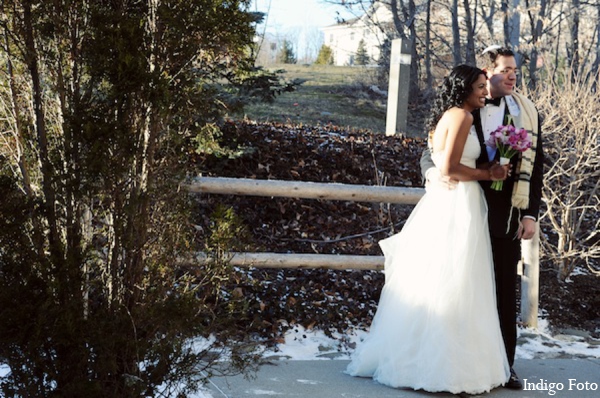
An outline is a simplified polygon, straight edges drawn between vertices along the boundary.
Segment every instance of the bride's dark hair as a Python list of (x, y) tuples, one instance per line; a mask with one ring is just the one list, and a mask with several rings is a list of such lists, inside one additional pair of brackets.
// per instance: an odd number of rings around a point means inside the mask
[(482, 73), (485, 77), (485, 72), (479, 68), (468, 65), (462, 64), (453, 68), (450, 74), (444, 80), (439, 88), (431, 109), (427, 125), (431, 135), (444, 112), (453, 107), (461, 107), (473, 90), (472, 86)]

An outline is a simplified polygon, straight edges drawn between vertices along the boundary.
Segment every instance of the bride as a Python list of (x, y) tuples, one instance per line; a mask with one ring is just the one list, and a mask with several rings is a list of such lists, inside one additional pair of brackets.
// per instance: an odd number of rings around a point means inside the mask
[(354, 376), (371, 377), (380, 383), (393, 387), (405, 387), (433, 392), (469, 393), (474, 394), (486, 392), (505, 383), (509, 377), (509, 368), (501, 335), (496, 307), (492, 257), (487, 217), (487, 205), (477, 180), (504, 180), (509, 173), (509, 167), (495, 164), (488, 169), (476, 169), (475, 164), (481, 149), (473, 124), (472, 110), (484, 107), (487, 93), (485, 71), (467, 65), (459, 65), (453, 69), (440, 88), (432, 111), (430, 141), (433, 161), (443, 174), (459, 182), (453, 190), (438, 186), (429, 186), (425, 195), (412, 212), (401, 232), (379, 242), (385, 257), (385, 281), (378, 307), (368, 335), (355, 351), (345, 372)]

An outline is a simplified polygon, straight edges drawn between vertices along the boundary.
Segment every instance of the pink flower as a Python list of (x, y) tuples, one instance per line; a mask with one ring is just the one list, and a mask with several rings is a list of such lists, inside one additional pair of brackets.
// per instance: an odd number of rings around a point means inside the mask
[[(532, 144), (531, 138), (527, 130), (521, 128), (517, 129), (512, 125), (501, 125), (491, 133), (489, 138), (486, 143), (489, 147), (497, 149), (501, 157), (502, 158), (509, 159), (519, 152), (523, 152), (529, 149)], [(494, 190), (502, 190), (503, 185), (503, 181), (494, 181), (491, 186)]]

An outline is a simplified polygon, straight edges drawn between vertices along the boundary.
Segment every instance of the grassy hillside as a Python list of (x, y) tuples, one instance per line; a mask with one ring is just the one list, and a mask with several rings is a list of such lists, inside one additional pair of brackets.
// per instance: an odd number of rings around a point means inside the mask
[(342, 67), (318, 65), (294, 65), (286, 64), (267, 68), (272, 71), (280, 69), (285, 70), (283, 76), (285, 80), (301, 79), (305, 82), (294, 92), (281, 94), (272, 104), (257, 103), (246, 106), (243, 114), (229, 115), (233, 118), (240, 119), (245, 118), (261, 122), (272, 121), (291, 124), (320, 125), (330, 124), (346, 128), (350, 130), (368, 130), (379, 133), (385, 132), (387, 98), (383, 95), (375, 93), (370, 87), (376, 84), (376, 69), (361, 67)]

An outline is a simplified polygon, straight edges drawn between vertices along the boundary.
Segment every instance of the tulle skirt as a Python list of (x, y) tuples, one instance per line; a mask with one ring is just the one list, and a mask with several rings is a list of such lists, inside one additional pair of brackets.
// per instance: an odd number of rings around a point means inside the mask
[(486, 392), (505, 383), (509, 377), (509, 367), (500, 330), (497, 312), (492, 257), (487, 218), (487, 207), (479, 184), (475, 182), (462, 182), (453, 190), (431, 188), (414, 209), (401, 232), (380, 242), (385, 258), (385, 282), (377, 310), (367, 337), (357, 348), (346, 371), (353, 376), (373, 377), (378, 382), (393, 387), (406, 387), (434, 392), (443, 391), (454, 393), (464, 392), (473, 394)]

